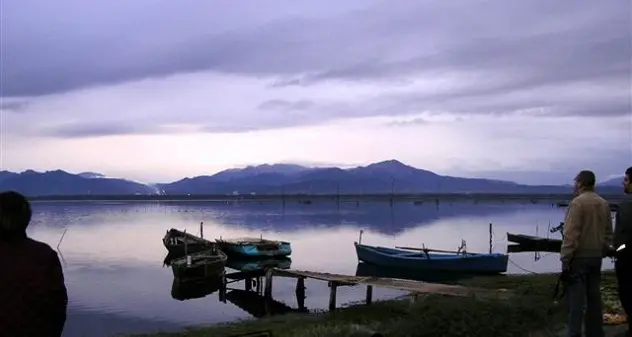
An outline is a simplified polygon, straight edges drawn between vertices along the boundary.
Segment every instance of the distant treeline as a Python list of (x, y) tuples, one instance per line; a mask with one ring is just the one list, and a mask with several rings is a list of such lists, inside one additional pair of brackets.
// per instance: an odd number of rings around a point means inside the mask
[[(273, 194), (241, 195), (61, 195), (33, 196), (28, 198), (33, 201), (165, 201), (253, 201), (296, 201), (300, 202), (315, 201), (338, 201), (343, 202), (368, 200), (375, 201), (395, 202), (408, 201), (464, 201), (468, 200), (475, 201), (529, 201), (533, 202), (542, 201), (549, 201), (562, 204), (572, 199), (572, 194), (512, 194), (490, 193), (443, 193), (439, 194)], [(616, 203), (622, 199), (623, 195), (619, 194), (605, 195), (601, 195), (612, 203)]]

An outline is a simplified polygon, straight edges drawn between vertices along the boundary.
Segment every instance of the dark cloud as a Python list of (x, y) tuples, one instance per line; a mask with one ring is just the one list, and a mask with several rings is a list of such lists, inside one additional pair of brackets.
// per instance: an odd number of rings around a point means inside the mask
[(70, 123), (64, 125), (48, 128), (42, 131), (43, 136), (58, 138), (87, 138), (136, 134), (153, 134), (165, 131), (158, 128), (147, 126), (135, 126), (124, 123)]
[(20, 112), (25, 110), (28, 106), (28, 101), (22, 100), (6, 100), (0, 99), (0, 110), (7, 111), (16, 112)]
[[(481, 76), (480, 90), (513, 90), (537, 86), (606, 79), (630, 84), (630, 3), (626, 1), (548, 1), (544, 0), (470, 1), (433, 1), (413, 0), (368, 2), (358, 11), (359, 1), (346, 6), (340, 2), (326, 1), (292, 6), (289, 1), (275, 1), (248, 12), (250, 23), (235, 9), (244, 7), (213, 4), (213, 11), (180, 4), (176, 7), (153, 3), (151, 12), (143, 9), (144, 0), (124, 7), (120, 1), (103, 3), (83, 12), (82, 18), (69, 18), (70, 14), (86, 7), (76, 0), (62, 0), (51, 6), (27, 0), (4, 5), (7, 32), (2, 44), (3, 56), (2, 96), (41, 94), (72, 89), (98, 83), (111, 83), (150, 76), (162, 76), (184, 71), (205, 70), (256, 76), (276, 76), (280, 78), (271, 85), (307, 85), (327, 80), (360, 80), (373, 81), (420, 76), (437, 76), (445, 72), (473, 72)], [(62, 15), (59, 19), (39, 19), (38, 9), (48, 16)], [(66, 19), (75, 24), (71, 29), (61, 24)]]
[(270, 100), (262, 102), (258, 107), (259, 110), (284, 110), (288, 111), (297, 110), (306, 110), (311, 108), (315, 106), (314, 102), (310, 100), (303, 100), (291, 101), (279, 99), (273, 99), (275, 100)]

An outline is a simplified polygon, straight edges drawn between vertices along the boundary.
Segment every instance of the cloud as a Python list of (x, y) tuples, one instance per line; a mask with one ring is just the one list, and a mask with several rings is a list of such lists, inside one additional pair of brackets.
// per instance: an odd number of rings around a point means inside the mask
[[(632, 84), (630, 3), (626, 1), (418, 0), (384, 1), (373, 0), (315, 1), (267, 0), (265, 6), (244, 6), (220, 0), (192, 0), (187, 3), (113, 0), (94, 4), (75, 0), (59, 0), (51, 3), (34, 0), (21, 0), (2, 3), (0, 106), (4, 154), (27, 166), (32, 164), (19, 156), (27, 142), (42, 142), (51, 154), (66, 146), (71, 157), (79, 144), (96, 144), (111, 156), (131, 150), (119, 139), (146, 144), (136, 149), (147, 155), (155, 142), (169, 147), (172, 142), (194, 150), (190, 155), (213, 150), (213, 165), (288, 160), (361, 163), (392, 158), (451, 172), (542, 171), (541, 166), (564, 175), (580, 166), (593, 166), (616, 173), (626, 153), (632, 155)], [(162, 162), (162, 151), (149, 165), (132, 156), (125, 163), (156, 170), (174, 161)], [(40, 155), (51, 163), (70, 159)], [(102, 159), (83, 154), (83, 162)], [(200, 159), (197, 168), (212, 165)], [(550, 124), (566, 130), (555, 133)], [(586, 134), (601, 139), (588, 142)], [(286, 137), (277, 142), (269, 137)]]
[(263, 110), (272, 110), (279, 109), (292, 111), (290, 110), (306, 110), (314, 106), (316, 104), (309, 100), (304, 100), (290, 101), (279, 99), (271, 99), (273, 100), (268, 100), (259, 104), (258, 109)]

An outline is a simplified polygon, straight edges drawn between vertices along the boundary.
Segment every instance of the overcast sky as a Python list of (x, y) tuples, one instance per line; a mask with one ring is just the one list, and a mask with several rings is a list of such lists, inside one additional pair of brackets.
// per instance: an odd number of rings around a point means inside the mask
[(632, 162), (632, 32), (630, 1), (558, 0), (392, 0), (298, 1), (294, 0), (236, 1), (196, 0), (179, 1), (133, 0), (86, 1), (82, 0), (1, 0), (0, 168), (16, 171), (32, 168), (37, 170), (64, 169), (72, 172), (91, 171), (146, 181), (169, 181), (249, 164), (291, 162), (318, 165), (360, 165), (392, 158), (443, 174), (505, 178), (530, 183), (568, 183), (579, 169), (594, 169), (600, 179), (621, 174)]

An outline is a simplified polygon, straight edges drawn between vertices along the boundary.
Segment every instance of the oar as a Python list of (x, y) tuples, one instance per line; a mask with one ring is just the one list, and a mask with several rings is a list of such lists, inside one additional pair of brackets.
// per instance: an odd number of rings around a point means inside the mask
[[(448, 253), (461, 254), (462, 252), (453, 251), (445, 250), (433, 249), (425, 248), (405, 247), (396, 246), (395, 248), (399, 249), (416, 251), (431, 252)], [(466, 254), (477, 254), (475, 253), (469, 253), (469, 252)]]

